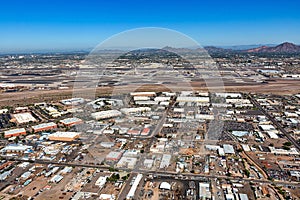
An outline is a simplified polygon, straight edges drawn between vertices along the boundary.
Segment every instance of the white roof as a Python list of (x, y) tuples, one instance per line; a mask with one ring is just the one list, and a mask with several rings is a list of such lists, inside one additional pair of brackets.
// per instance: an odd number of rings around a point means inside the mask
[(171, 97), (156, 97), (155, 96), (154, 101), (161, 101), (159, 102), (164, 101), (169, 101)]
[(199, 194), (200, 198), (211, 198), (210, 185), (209, 183), (200, 182), (199, 185)]
[(232, 131), (232, 134), (236, 136), (241, 137), (248, 134), (250, 133), (247, 131)]
[(100, 176), (95, 183), (95, 185), (100, 187), (101, 189), (105, 184), (108, 176)]
[(31, 127), (34, 129), (44, 128), (47, 127), (53, 126), (57, 125), (53, 122), (48, 122), (50, 123), (44, 123), (33, 126)]
[(115, 198), (116, 197), (112, 194), (100, 194), (100, 195), (99, 199), (102, 200), (114, 200)]
[(198, 97), (184, 96), (181, 96), (177, 97), (176, 101), (179, 102), (204, 102), (208, 103), (209, 101), (209, 97)]
[(244, 194), (240, 193), (239, 196), (240, 200), (248, 200), (249, 199), (247, 194)]
[(22, 113), (14, 114), (13, 117), (16, 118), (17, 122), (20, 123), (26, 123), (31, 121), (34, 122), (37, 120), (31, 115), (32, 114), (28, 112), (26, 113)]
[(81, 134), (78, 132), (54, 132), (56, 133), (49, 134), (48, 138), (49, 137), (59, 137), (57, 138), (62, 137), (73, 138), (78, 136)]
[(233, 146), (228, 144), (225, 144), (223, 145), (224, 151), (226, 154), (234, 154), (235, 153), (234, 148)]
[(216, 93), (216, 96), (225, 97), (225, 98), (230, 97), (234, 98), (241, 97), (243, 96), (239, 93)]
[(294, 171), (290, 171), (291, 176), (300, 177), (300, 171), (296, 171), (292, 170)]
[(144, 95), (149, 96), (154, 96), (157, 94), (154, 92), (133, 92), (129, 94), (132, 96), (146, 96)]
[(169, 154), (164, 154), (162, 157), (160, 165), (160, 168), (164, 168), (169, 166), (171, 158), (171, 155)]
[(117, 165), (119, 167), (123, 167), (132, 168), (136, 165), (137, 159), (137, 158), (123, 156), (118, 162)]
[(262, 125), (264, 124), (258, 126), (262, 127), (260, 128), (263, 129), (264, 131), (275, 130), (275, 127), (272, 125)]
[(287, 155), (299, 155), (299, 153), (296, 148), (292, 148), (289, 150), (287, 150), (279, 148), (271, 147), (269, 145), (269, 148), (272, 154), (273, 153)]
[(245, 144), (241, 144), (244, 151), (250, 151), (250, 149), (249, 145)]
[(118, 159), (120, 157), (122, 157), (120, 156), (124, 153), (120, 152), (112, 151), (106, 156), (106, 159)]
[(31, 146), (16, 144), (10, 144), (12, 145), (8, 145), (2, 149), (0, 150), (3, 151), (27, 151), (25, 150), (30, 149), (32, 148)]
[(206, 148), (209, 150), (217, 150), (221, 147), (220, 146), (216, 145), (205, 145), (205, 149)]
[(4, 131), (5, 136), (6, 135), (9, 135), (19, 133), (25, 132), (27, 131), (23, 128), (18, 128), (20, 129), (13, 129), (6, 131)]
[(142, 174), (138, 174), (136, 177), (136, 178), (129, 192), (128, 191), (127, 197), (128, 199), (133, 198), (138, 185), (141, 180), (143, 176)]
[(279, 138), (277, 134), (275, 132), (271, 131), (267, 131), (268, 134), (270, 138), (274, 139), (278, 139)]
[(116, 110), (105, 110), (107, 111), (103, 111), (92, 113), (91, 116), (97, 120), (100, 119), (105, 119), (115, 117), (121, 116), (123, 114), (120, 111)]
[(68, 118), (60, 120), (61, 123), (68, 124), (72, 123), (81, 122), (82, 120), (76, 117), (72, 117), (74, 118)]
[(167, 182), (162, 182), (159, 187), (160, 189), (171, 190), (171, 185)]
[(196, 114), (195, 117), (196, 119), (200, 119), (213, 120), (214, 119), (214, 115), (204, 114)]
[(56, 183), (60, 182), (63, 178), (64, 177), (60, 175), (56, 175), (49, 181), (51, 182), (55, 182)]
[(120, 111), (127, 114), (132, 113), (147, 111), (151, 111), (151, 108), (149, 107), (137, 107), (135, 108), (122, 108)]

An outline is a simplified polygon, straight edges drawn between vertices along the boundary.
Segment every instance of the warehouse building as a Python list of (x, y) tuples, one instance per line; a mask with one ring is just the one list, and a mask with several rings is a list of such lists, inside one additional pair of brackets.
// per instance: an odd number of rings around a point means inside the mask
[(25, 112), (27, 113), (23, 113), (13, 114), (13, 116), (16, 120), (18, 124), (21, 124), (31, 122), (35, 122), (36, 120), (31, 114), (30, 112)]
[(51, 177), (53, 178), (49, 181), (55, 183), (59, 183), (63, 178), (64, 177), (60, 175), (56, 175), (53, 177)]
[(177, 97), (176, 101), (179, 102), (193, 102), (197, 103), (195, 102), (202, 103), (209, 103), (209, 97), (200, 97), (184, 96), (181, 96)]
[(144, 128), (141, 133), (142, 136), (146, 136), (149, 135), (150, 131), (150, 129), (148, 128)]
[(72, 98), (70, 99), (66, 99), (61, 101), (62, 104), (67, 105), (76, 105), (84, 103), (84, 99), (82, 98)]
[(123, 153), (121, 152), (112, 151), (106, 156), (106, 160), (109, 161), (118, 161), (121, 157)]
[(119, 167), (123, 167), (133, 169), (136, 164), (137, 160), (137, 158), (123, 156), (119, 161), (116, 166)]
[(32, 149), (32, 147), (30, 146), (19, 144), (11, 144), (4, 147), (4, 148), (0, 150), (2, 154), (3, 153), (13, 153), (11, 152), (18, 153), (23, 153), (27, 151)]
[(48, 123), (43, 123), (38, 125), (32, 126), (32, 128), (35, 133), (38, 132), (50, 130), (57, 128), (57, 126), (54, 122), (50, 122)]
[(120, 111), (116, 110), (109, 110), (105, 111), (102, 111), (94, 113), (91, 114), (92, 117), (97, 120), (106, 119), (117, 117), (121, 116), (123, 114)]
[(80, 133), (78, 132), (55, 132), (57, 133), (50, 134), (48, 137), (49, 140), (60, 141), (74, 141), (74, 140), (79, 138), (80, 137)]
[(64, 126), (68, 126), (68, 127), (80, 124), (81, 124), (84, 122), (80, 119), (75, 117), (73, 118), (68, 118), (61, 120), (60, 119), (60, 123), (64, 125)]
[(234, 147), (233, 146), (228, 144), (224, 144), (223, 147), (225, 154), (235, 154)]
[(132, 96), (150, 96), (151, 97), (156, 96), (156, 93), (154, 92), (133, 92), (129, 94)]
[(136, 178), (126, 197), (126, 199), (133, 199), (135, 197), (135, 193), (138, 186), (143, 177), (143, 176), (142, 174), (138, 174), (136, 177)]
[(149, 107), (137, 107), (135, 108), (122, 108), (121, 111), (122, 113), (127, 114), (138, 113), (143, 112), (147, 112), (151, 111), (151, 108)]
[(210, 190), (210, 185), (209, 183), (201, 182), (199, 184), (199, 195), (200, 199), (211, 199), (211, 195), (212, 197)]
[(26, 135), (26, 130), (24, 128), (21, 128), (17, 129), (12, 129), (4, 132), (4, 137), (7, 138), (13, 137), (15, 136)]
[(170, 164), (171, 159), (171, 155), (169, 154), (164, 154), (162, 157), (160, 165), (161, 170), (162, 169), (168, 167)]
[(214, 95), (225, 98), (231, 97), (229, 98), (242, 98), (242, 95), (239, 93), (217, 93)]
[(111, 148), (116, 144), (113, 142), (101, 142), (100, 145), (105, 148)]

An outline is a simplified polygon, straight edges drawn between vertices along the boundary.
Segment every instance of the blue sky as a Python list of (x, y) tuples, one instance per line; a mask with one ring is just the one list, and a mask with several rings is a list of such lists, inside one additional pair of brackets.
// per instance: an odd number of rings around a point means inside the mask
[(0, 8), (0, 51), (17, 51), (43, 49), (81, 49), (92, 48), (105, 39), (112, 35), (129, 29), (143, 27), (161, 27), (173, 29), (188, 35), (196, 40), (202, 45), (230, 45), (279, 43), (287, 41), (300, 44), (300, 0), (288, 1), (265, 0), (261, 1), (229, 0), (203, 1), (199, 0), (195, 1), (141, 0), (130, 0), (80, 1), (76, 0), (68, 1), (56, 0), (48, 1), (27, 0), (29, 1), (2, 1)]

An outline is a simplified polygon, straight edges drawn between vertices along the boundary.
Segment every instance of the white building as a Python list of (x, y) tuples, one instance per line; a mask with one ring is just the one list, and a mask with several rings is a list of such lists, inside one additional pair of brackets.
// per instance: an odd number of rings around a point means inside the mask
[(228, 144), (224, 144), (223, 146), (225, 154), (235, 154), (234, 147), (233, 146)]
[(160, 165), (161, 170), (163, 168), (164, 168), (168, 167), (170, 164), (171, 159), (171, 155), (169, 154), (163, 154)]
[(107, 119), (121, 116), (123, 114), (120, 111), (116, 110), (105, 110), (107, 111), (103, 111), (92, 113), (91, 115), (94, 119), (99, 120), (103, 119)]
[(126, 199), (133, 199), (135, 197), (135, 193), (138, 186), (143, 176), (142, 174), (138, 174), (136, 177), (136, 178), (133, 184), (132, 185), (132, 186), (127, 195)]
[(22, 124), (22, 123), (35, 122), (36, 120), (32, 115), (31, 113), (27, 112), (25, 113), (23, 113), (13, 114), (13, 116), (17, 121), (17, 123)]
[(109, 176), (100, 176), (95, 183), (95, 185), (99, 187), (101, 190), (103, 188), (106, 183), (106, 181), (108, 177)]

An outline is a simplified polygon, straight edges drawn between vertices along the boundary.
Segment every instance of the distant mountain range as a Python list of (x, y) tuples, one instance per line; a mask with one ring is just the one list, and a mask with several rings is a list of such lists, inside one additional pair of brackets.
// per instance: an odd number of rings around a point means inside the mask
[[(176, 48), (167, 46), (161, 49), (168, 51), (175, 52), (189, 52), (193, 49), (196, 51), (202, 52), (205, 50), (209, 53), (221, 54), (226, 53), (279, 53), (277, 54), (284, 53), (300, 53), (300, 46), (292, 43), (286, 42), (283, 43), (278, 45), (274, 44), (254, 45), (245, 45), (223, 46), (204, 46), (204, 49), (202, 48), (193, 47), (193, 48)], [(68, 49), (62, 50), (55, 49), (45, 50), (35, 50), (13, 51), (13, 50), (5, 52), (0, 50), (0, 55), (3, 54), (25, 54), (46, 53), (50, 54), (54, 53), (58, 53), (62, 54), (67, 53), (67, 54), (72, 53), (80, 53), (87, 54), (93, 49), (91, 48), (87, 48), (89, 49), (77, 50)], [(104, 52), (117, 51), (115, 50), (123, 52), (122, 51), (126, 52), (128, 50), (124, 49), (120, 50), (122, 49), (117, 50), (117, 48), (113, 50), (103, 50)]]
[(287, 42), (285, 42), (276, 46), (267, 46), (265, 45), (253, 48), (245, 49), (241, 49), (223, 48), (219, 47), (209, 46), (203, 47), (210, 53), (226, 53), (235, 52), (254, 53), (300, 53), (300, 46)]
[(250, 52), (267, 53), (299, 53), (300, 51), (300, 46), (294, 44), (292, 43), (287, 42), (283, 43), (274, 47), (260, 46), (262, 47), (246, 50), (246, 52)]

